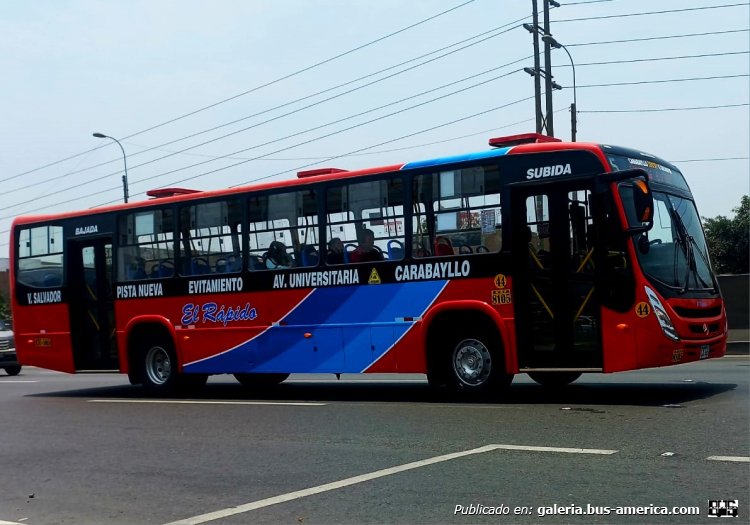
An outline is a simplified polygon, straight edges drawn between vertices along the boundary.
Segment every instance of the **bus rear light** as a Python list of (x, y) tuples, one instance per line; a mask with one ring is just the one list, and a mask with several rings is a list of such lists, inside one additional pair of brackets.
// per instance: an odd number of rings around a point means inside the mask
[(654, 313), (665, 336), (674, 341), (680, 341), (673, 324), (670, 318), (655, 292), (645, 285), (644, 289), (651, 305)]
[(616, 325), (616, 328), (621, 331), (626, 332), (630, 330), (630, 328), (628, 324), (624, 323), (619, 323), (621, 324)]

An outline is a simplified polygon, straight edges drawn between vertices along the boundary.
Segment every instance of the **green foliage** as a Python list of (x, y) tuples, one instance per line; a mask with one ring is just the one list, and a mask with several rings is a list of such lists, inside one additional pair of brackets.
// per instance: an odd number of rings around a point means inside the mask
[(0, 296), (0, 319), (8, 321), (11, 319), (11, 314), (10, 305), (8, 299), (1, 295)]
[(750, 273), (750, 197), (746, 195), (741, 198), (741, 203), (739, 207), (733, 209), (735, 216), (731, 218), (720, 216), (713, 218), (704, 218), (704, 228), (714, 269), (719, 274), (728, 273), (735, 274)]

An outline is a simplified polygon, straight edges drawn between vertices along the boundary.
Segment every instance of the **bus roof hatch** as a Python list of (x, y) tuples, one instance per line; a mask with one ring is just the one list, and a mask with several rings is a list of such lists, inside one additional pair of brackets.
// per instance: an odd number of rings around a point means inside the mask
[(524, 134), (520, 134), (502, 137), (490, 138), (488, 142), (491, 147), (505, 147), (531, 143), (557, 142), (561, 142), (561, 139), (537, 133), (526, 133)]
[(146, 191), (147, 196), (155, 199), (162, 198), (170, 197), (180, 195), (184, 195), (196, 193), (200, 193), (200, 190), (196, 190), (183, 188), (160, 188)]
[(305, 178), (314, 176), (345, 172), (350, 170), (335, 168), (319, 168), (317, 169), (307, 170), (298, 172), (297, 175), (298, 178)]

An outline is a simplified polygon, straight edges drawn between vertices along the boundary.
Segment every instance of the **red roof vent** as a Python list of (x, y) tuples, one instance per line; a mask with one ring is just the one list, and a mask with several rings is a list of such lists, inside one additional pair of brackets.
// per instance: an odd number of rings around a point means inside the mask
[(527, 133), (523, 134), (520, 134), (502, 137), (490, 138), (488, 142), (491, 147), (508, 147), (523, 144), (534, 143), (557, 142), (561, 142), (561, 139), (536, 133)]
[(187, 189), (183, 188), (161, 188), (157, 189), (153, 189), (146, 192), (147, 195), (152, 198), (163, 198), (181, 195), (186, 195), (200, 192), (200, 190)]
[(305, 178), (320, 175), (324, 175), (345, 172), (349, 171), (349, 170), (334, 168), (320, 168), (311, 170), (301, 171), (297, 173), (298, 178)]

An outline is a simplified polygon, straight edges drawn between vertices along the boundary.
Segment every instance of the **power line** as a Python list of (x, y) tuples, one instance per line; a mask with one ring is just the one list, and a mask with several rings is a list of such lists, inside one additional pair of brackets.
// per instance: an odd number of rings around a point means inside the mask
[[(340, 119), (261, 144), (256, 145), (233, 152), (215, 159), (211, 159), (130, 182), (131, 186), (135, 184), (206, 164), (233, 155), (275, 143), (284, 140), (375, 111), (454, 85), (467, 80), (527, 59), (528, 56), (514, 61), (450, 83), (368, 110)], [(439, 96), (399, 110), (327, 134), (250, 159), (243, 160), (240, 164), (266, 157), (298, 146), (319, 140), (387, 118), (477, 87), (522, 71), (518, 69)], [(27, 200), (0, 209), (5, 210), (33, 202), (35, 200)], [(58, 192), (68, 191), (89, 184), (87, 181), (67, 188)], [(108, 189), (76, 197), (79, 198), (101, 194), (113, 188)], [(13, 216), (0, 216), (0, 220)], [(181, 180), (171, 184), (185, 182)], [(38, 208), (30, 211), (36, 211), (44, 208)], [(213, 173), (212, 171), (205, 174)]]
[(727, 157), (719, 158), (697, 159), (675, 160), (668, 161), (671, 163), (681, 163), (698, 162), (719, 161), (742, 160), (748, 160), (750, 157), (745, 156), (743, 157)]
[(567, 2), (562, 6), (564, 7), (577, 5), (590, 4), (597, 3), (608, 2), (615, 1), (613, 0), (584, 0), (586, 1), (572, 2)]
[(676, 9), (657, 11), (634, 13), (628, 13), (612, 15), (605, 15), (568, 19), (554, 20), (553, 23), (560, 23), (595, 20), (630, 17), (654, 15), (695, 11), (746, 6), (750, 5), (747, 3), (736, 3), (732, 4), (727, 4), (712, 6), (705, 6), (689, 8)]
[(632, 85), (653, 84), (677, 82), (698, 81), (706, 80), (725, 79), (746, 77), (750, 76), (749, 74), (739, 74), (737, 75), (724, 75), (701, 77), (670, 79), (626, 82), (608, 83), (597, 84), (579, 85), (578, 84), (577, 89), (585, 88), (598, 87), (623, 86)]
[[(622, 60), (617, 60), (582, 63), (575, 63), (576, 67), (602, 65), (607, 65), (633, 63), (670, 60), (675, 60), (699, 58), (725, 56), (746, 54), (750, 53), (750, 51), (738, 51), (734, 52), (712, 53), (689, 55), (662, 57), (656, 57)], [(567, 64), (564, 63), (557, 65), (553, 67), (571, 67), (570, 63)]]
[(697, 33), (692, 33), (673, 35), (666, 35), (650, 37), (636, 38), (616, 40), (605, 41), (589, 42), (566, 44), (567, 47), (610, 44), (649, 41), (656, 40), (693, 37), (737, 33), (750, 31), (750, 29), (738, 29), (734, 30), (717, 31)]
[[(421, 66), (425, 64), (507, 32), (503, 31), (445, 54), (379, 79), (295, 110), (212, 139), (177, 151), (169, 151), (168, 154), (131, 167), (131, 171), (137, 168), (180, 154), (185, 154), (189, 151), (279, 119), (361, 89)], [(381, 70), (375, 73), (327, 89), (263, 111), (196, 133), (136, 152), (131, 157), (168, 145), (212, 131), (271, 111), (352, 83), (362, 79), (379, 73), (386, 70)], [(666, 60), (672, 60), (748, 54), (748, 50), (739, 52), (715, 53), (669, 57), (658, 57), (638, 59), (595, 62), (578, 64), (579, 67), (584, 66), (631, 63)], [(113, 162), (109, 161), (99, 164), (26, 185), (6, 190), (6, 194), (19, 191), (44, 184), (53, 180), (59, 180), (73, 174), (80, 173)], [(219, 156), (196, 155), (213, 158), (223, 158)], [(570, 67), (570, 64), (562, 64), (555, 67)], [(118, 174), (120, 170), (106, 175), (111, 176)], [(491, 32), (507, 26), (507, 25), (488, 31)], [(390, 69), (406, 63), (406, 62), (385, 69)], [(476, 36), (460, 42), (461, 43), (476, 37)], [(422, 55), (418, 59), (428, 55)], [(488, 34), (486, 32), (479, 35)]]
[[(401, 140), (460, 122), (506, 108), (533, 99), (535, 96), (531, 96), (504, 104), (470, 115), (415, 132), (393, 139), (368, 146), (343, 154), (332, 156), (322, 161), (325, 162), (352, 155), (370, 149)], [(290, 169), (256, 178), (237, 185), (233, 185), (228, 187), (235, 187), (266, 179), (283, 174), (300, 170), (320, 163), (320, 161), (310, 163)], [(222, 171), (248, 162), (255, 159), (248, 159), (225, 167), (219, 168), (178, 181), (170, 182), (169, 185), (178, 184), (190, 180)], [(93, 196), (110, 191), (114, 188), (112, 188), (92, 193), (85, 196)], [(119, 202), (120, 199), (99, 204), (93, 207), (102, 206)], [(77, 200), (81, 197), (79, 197), (56, 203), (57, 204), (66, 204)], [(43, 207), (26, 212), (38, 211), (47, 207)], [(10, 230), (0, 232), (0, 234), (6, 233)], [(284, 149), (290, 149), (296, 146), (291, 146)], [(140, 192), (133, 195), (139, 195), (144, 192)], [(0, 217), (3, 219), (8, 217)]]
[[(232, 121), (148, 148), (130, 155), (131, 158), (141, 154), (216, 130), (243, 121), (340, 88), (401, 66), (493, 32), (500, 31), (415, 65), (318, 101), (238, 130), (157, 158), (132, 166), (131, 171), (135, 169), (206, 145), (297, 113), (378, 83), (407, 72), (506, 33), (517, 28), (514, 24), (529, 17), (527, 16), (487, 31), (486, 31), (436, 50), (383, 69), (323, 90)], [(8, 193), (47, 183), (54, 180), (58, 180), (121, 160), (118, 158), (69, 172), (6, 191)], [(121, 172), (117, 171), (106, 175), (111, 176)], [(510, 29), (499, 31), (512, 25)]]
[[(349, 155), (350, 157), (363, 156), (380, 155), (384, 153), (390, 153), (400, 151), (406, 151), (423, 147), (450, 142), (462, 139), (497, 131), (525, 123), (535, 121), (534, 117), (529, 119), (525, 119), (504, 125), (462, 135), (440, 140), (397, 148), (365, 152)], [(282, 158), (278, 157), (259, 159), (257, 160), (278, 161), (311, 160), (324, 160), (330, 157), (330, 155), (324, 155), (313, 157), (286, 157)], [(185, 154), (204, 157), (216, 158), (217, 156), (202, 154)], [(557, 113), (564, 111), (569, 111), (569, 107), (564, 107), (553, 111)], [(243, 160), (248, 157), (226, 157), (227, 159), (236, 160)]]
[[(348, 55), (416, 27), (474, 2), (476, 0), (468, 0), (460, 4), (419, 21), (415, 23), (365, 43), (349, 50), (303, 68), (235, 95), (176, 117), (161, 123), (120, 138), (122, 141), (175, 122), (230, 101), (293, 77)], [(106, 146), (100, 146), (88, 150), (19, 174), (5, 179), (1, 179), (0, 183), (44, 169), (77, 157), (97, 150)]]
[(741, 107), (750, 105), (747, 103), (741, 103), (737, 104), (728, 104), (708, 106), (683, 107), (675, 108), (659, 108), (637, 109), (613, 110), (583, 110), (577, 112), (579, 113), (636, 113), (659, 112), (682, 111), (728, 108)]

